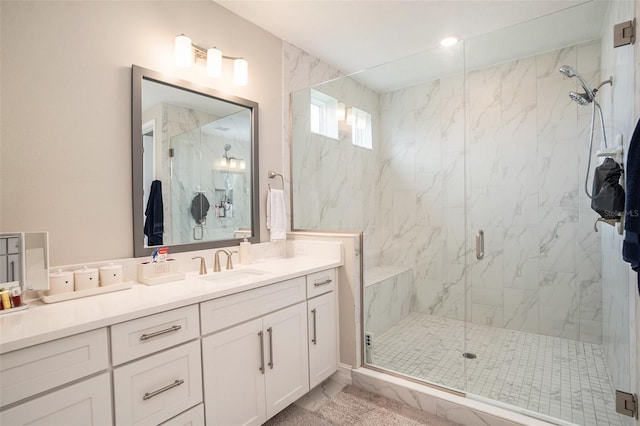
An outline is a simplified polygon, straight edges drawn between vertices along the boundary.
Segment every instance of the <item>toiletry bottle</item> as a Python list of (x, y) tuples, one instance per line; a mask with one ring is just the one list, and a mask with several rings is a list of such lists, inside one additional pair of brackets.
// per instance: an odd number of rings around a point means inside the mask
[(251, 264), (251, 243), (247, 240), (247, 236), (245, 234), (244, 239), (244, 241), (240, 243), (239, 253), (240, 257), (240, 264), (244, 265), (248, 265)]

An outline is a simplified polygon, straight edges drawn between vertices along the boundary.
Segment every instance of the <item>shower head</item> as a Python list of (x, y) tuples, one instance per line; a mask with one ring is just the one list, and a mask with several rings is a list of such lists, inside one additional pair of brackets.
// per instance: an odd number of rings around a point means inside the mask
[(567, 65), (564, 65), (559, 68), (559, 72), (566, 76), (570, 78), (574, 77), (577, 75), (575, 70), (571, 67)]
[[(559, 68), (559, 72), (566, 76), (570, 78), (577, 77), (581, 84), (585, 92), (584, 97), (589, 104), (595, 97), (595, 93), (582, 77), (576, 70), (571, 67), (567, 65), (564, 65)], [(571, 99), (577, 102), (582, 105), (587, 105), (580, 102), (576, 99), (570, 94)]]
[(579, 104), (580, 105), (585, 106), (589, 104), (593, 101), (593, 99), (588, 97), (589, 96), (585, 93), (578, 93), (571, 91), (569, 94), (570, 99)]

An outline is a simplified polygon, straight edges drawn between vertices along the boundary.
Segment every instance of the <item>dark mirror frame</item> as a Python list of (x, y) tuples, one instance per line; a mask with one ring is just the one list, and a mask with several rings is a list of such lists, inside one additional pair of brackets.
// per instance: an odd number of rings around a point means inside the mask
[[(134, 258), (150, 256), (157, 247), (144, 247), (144, 236), (143, 175), (142, 94), (143, 80), (148, 80), (207, 97), (241, 106), (251, 110), (251, 134), (252, 138), (251, 149), (251, 226), (252, 236), (247, 240), (253, 243), (260, 243), (259, 202), (259, 153), (258, 120), (258, 103), (238, 97), (225, 94), (215, 90), (135, 65), (132, 65), (132, 72), (132, 166), (133, 235), (134, 253)], [(200, 250), (237, 245), (243, 240), (238, 238), (194, 243), (166, 245), (170, 253)]]

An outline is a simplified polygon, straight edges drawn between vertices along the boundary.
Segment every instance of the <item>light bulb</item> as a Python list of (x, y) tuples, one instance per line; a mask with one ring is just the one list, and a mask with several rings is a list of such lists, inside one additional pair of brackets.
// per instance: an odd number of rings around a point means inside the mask
[(346, 112), (345, 105), (344, 103), (338, 103), (336, 107), (336, 119), (339, 121), (344, 121)]
[(454, 45), (458, 43), (459, 39), (457, 37), (453, 36), (449, 36), (442, 39), (440, 43), (441, 47), (449, 47)]
[(242, 86), (246, 86), (248, 81), (248, 62), (241, 58), (234, 60), (234, 70), (233, 81), (235, 85)]
[(193, 61), (192, 56), (192, 46), (191, 39), (183, 34), (180, 34), (175, 39), (175, 53), (176, 65), (180, 67), (190, 67)]
[(207, 50), (207, 72), (208, 76), (216, 78), (220, 77), (222, 73), (222, 52), (215, 48), (211, 48)]

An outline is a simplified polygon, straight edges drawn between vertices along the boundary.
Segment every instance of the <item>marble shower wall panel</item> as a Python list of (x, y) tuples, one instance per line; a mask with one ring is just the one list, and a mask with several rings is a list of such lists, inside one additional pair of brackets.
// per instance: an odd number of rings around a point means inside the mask
[(382, 136), (381, 155), (382, 161), (380, 181), (381, 203), (380, 212), (387, 227), (381, 229), (382, 245), (381, 264), (413, 267), (417, 310), (459, 319), (464, 319), (464, 141), (463, 77), (456, 76), (386, 93), (382, 97), (382, 113), (381, 122)]
[(291, 94), (291, 107), (293, 146), (293, 186), (294, 220), (296, 229), (343, 230), (364, 230), (366, 252), (368, 257), (367, 264), (377, 264), (376, 253), (380, 252), (377, 234), (378, 221), (382, 219), (378, 214), (380, 199), (378, 188), (379, 182), (379, 152), (380, 148), (378, 124), (380, 114), (378, 94), (350, 78), (342, 78), (313, 88), (345, 104), (347, 108), (354, 106), (371, 113), (373, 125), (373, 150), (355, 146), (352, 142), (351, 126), (342, 121), (338, 123), (339, 133), (337, 140), (310, 132), (310, 89), (304, 89)]
[(602, 294), (599, 288), (601, 269), (599, 240), (592, 227), (596, 217), (583, 190), (587, 150), (583, 117), (585, 110), (569, 100), (566, 93), (576, 89), (576, 81), (562, 76), (557, 69), (565, 64), (578, 68), (589, 79), (599, 79), (600, 42), (591, 42), (467, 73), (468, 118), (466, 164), (467, 193), (466, 197), (467, 236), (473, 236), (480, 228), (485, 231), (485, 258), (479, 262), (475, 258), (475, 240), (470, 237), (467, 242), (468, 274), (471, 291), (470, 320), (477, 324), (496, 326), (597, 343), (601, 342), (601, 318)]

